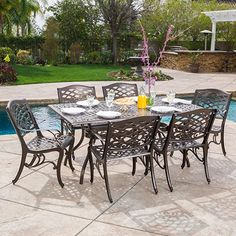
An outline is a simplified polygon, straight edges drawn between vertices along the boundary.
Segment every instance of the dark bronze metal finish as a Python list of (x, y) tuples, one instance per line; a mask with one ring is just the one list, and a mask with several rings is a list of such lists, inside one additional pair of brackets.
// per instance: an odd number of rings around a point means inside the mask
[[(66, 159), (68, 159), (70, 167), (73, 172), (74, 168), (71, 161), (71, 153), (74, 142), (74, 137), (70, 135), (62, 135), (59, 130), (57, 133), (47, 130), (49, 132), (54, 136), (52, 137), (45, 137), (42, 133), (26, 100), (14, 100), (9, 102), (6, 109), (10, 119), (15, 129), (21, 144), (22, 150), (22, 154), (21, 161), (19, 169), (15, 178), (12, 182), (15, 184), (19, 179), (24, 167), (32, 168), (41, 165), (45, 163), (52, 163), (53, 167), (57, 172), (57, 177), (59, 184), (63, 187), (64, 185), (61, 179), (61, 165), (65, 151)], [(59, 157), (56, 164), (54, 162), (45, 160), (45, 154), (51, 152), (59, 152)], [(37, 135), (27, 143), (25, 140), (25, 136), (29, 133), (34, 133)], [(32, 159), (28, 164), (26, 161), (26, 157), (28, 153), (33, 155)], [(68, 146), (68, 150), (66, 149)]]
[[(190, 163), (187, 155), (190, 150), (204, 165), (205, 173), (208, 184), (210, 180), (208, 169), (208, 164), (207, 160), (209, 144), (208, 143), (208, 139), (215, 117), (216, 113), (216, 109), (198, 109), (193, 111), (173, 115), (169, 126), (166, 132), (159, 130), (154, 146), (154, 158), (157, 163), (161, 168), (165, 170), (166, 177), (167, 181), (170, 191), (174, 191), (173, 190), (169, 171), (167, 154), (176, 151), (181, 151), (183, 155), (183, 161), (181, 167), (184, 168), (186, 163), (188, 167), (190, 167)], [(196, 153), (201, 147), (203, 151), (203, 156), (201, 157)], [(163, 157), (163, 163), (161, 163), (160, 158)]]
[[(71, 85), (69, 86), (64, 87), (60, 88), (57, 88), (58, 95), (58, 99), (59, 103), (75, 103), (78, 101), (86, 100), (89, 93), (95, 97), (96, 97), (96, 93), (95, 88), (94, 86), (74, 85)], [(77, 127), (77, 129), (81, 129), (81, 134), (80, 138), (78, 142), (73, 148), (72, 155), (73, 159), (75, 159), (74, 155), (74, 151), (81, 145), (84, 139), (85, 135), (85, 130), (83, 126), (79, 126), (81, 127)], [(74, 137), (75, 131), (75, 129), (67, 122), (64, 121), (66, 120), (61, 119), (61, 131), (63, 134), (64, 130), (69, 130), (72, 134)], [(67, 159), (65, 159), (64, 165), (66, 165)]]
[[(106, 188), (108, 197), (110, 202), (113, 202), (110, 190), (108, 178), (107, 166), (107, 162), (111, 160), (127, 158), (131, 158), (133, 159), (141, 156), (146, 158), (150, 164), (150, 169), (152, 181), (153, 188), (155, 193), (157, 193), (157, 189), (154, 171), (153, 162), (153, 145), (155, 140), (155, 136), (157, 131), (160, 120), (160, 118), (156, 116), (144, 116), (136, 118), (129, 119), (117, 122), (109, 122), (107, 128), (106, 140), (100, 138), (100, 136), (95, 133), (93, 129), (89, 129), (92, 133), (91, 137), (96, 136), (97, 139), (100, 139), (101, 144), (98, 145), (94, 143), (92, 139), (91, 140), (88, 149), (88, 153), (83, 165), (81, 173), (80, 182), (82, 184), (87, 163), (90, 162), (90, 171), (91, 177), (90, 182), (93, 183), (94, 173), (94, 167), (97, 167), (99, 172), (101, 176), (105, 181)], [(93, 155), (96, 159), (96, 164), (94, 165), (93, 160)], [(100, 169), (100, 165), (104, 166), (103, 167), (103, 175)]]
[(115, 99), (126, 97), (133, 97), (138, 96), (138, 89), (136, 84), (124, 83), (114, 83), (107, 86), (103, 86), (102, 88), (104, 97), (107, 97), (108, 93), (109, 92), (111, 91), (115, 93)]
[[(209, 142), (212, 143), (212, 142), (221, 146), (223, 154), (226, 155), (225, 145), (224, 138), (224, 134), (225, 124), (229, 108), (230, 102), (232, 96), (233, 95), (217, 89), (203, 89), (201, 90), (196, 90), (194, 96), (193, 100), (193, 104), (195, 104), (204, 108), (217, 109), (216, 122), (217, 120), (221, 121), (219, 126), (215, 125), (213, 125), (211, 132), (212, 135), (213, 133), (213, 139)], [(220, 139), (219, 141), (217, 140), (220, 135)]]

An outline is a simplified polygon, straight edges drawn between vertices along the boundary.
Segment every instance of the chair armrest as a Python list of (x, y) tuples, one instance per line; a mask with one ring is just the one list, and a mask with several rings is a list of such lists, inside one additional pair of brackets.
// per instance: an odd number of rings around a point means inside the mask
[(104, 140), (105, 142), (104, 138), (102, 138), (90, 125), (89, 130), (90, 133), (92, 137), (93, 136), (97, 139), (103, 144), (101, 145), (105, 145), (105, 144)]

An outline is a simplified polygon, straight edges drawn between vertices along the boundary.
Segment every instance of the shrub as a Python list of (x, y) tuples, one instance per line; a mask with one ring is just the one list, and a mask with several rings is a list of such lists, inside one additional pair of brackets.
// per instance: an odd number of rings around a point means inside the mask
[(16, 81), (17, 79), (17, 78), (16, 72), (10, 64), (6, 63), (0, 63), (0, 84), (3, 84)]
[(88, 52), (86, 62), (92, 64), (100, 64), (101, 62), (101, 53), (98, 51), (94, 51), (89, 53)]
[(73, 43), (70, 47), (70, 63), (73, 64), (78, 64), (80, 59), (81, 51), (81, 47), (79, 43)]
[(4, 59), (8, 54), (10, 58), (10, 62), (14, 62), (15, 58), (15, 56), (12, 49), (8, 47), (0, 47), (0, 63), (3, 62), (4, 62)]
[(25, 65), (32, 65), (34, 62), (31, 56), (29, 51), (27, 50), (19, 50), (17, 54), (17, 63)]
[(111, 51), (104, 51), (100, 53), (101, 57), (101, 63), (104, 64), (111, 64), (112, 62), (112, 56)]

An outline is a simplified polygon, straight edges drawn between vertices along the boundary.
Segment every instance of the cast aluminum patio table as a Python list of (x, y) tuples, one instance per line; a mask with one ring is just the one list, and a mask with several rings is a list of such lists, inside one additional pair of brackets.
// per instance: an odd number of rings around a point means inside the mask
[[(54, 104), (48, 106), (57, 113), (60, 117), (62, 119), (67, 123), (71, 129), (79, 129), (83, 126), (87, 126), (88, 124), (95, 125), (101, 125), (106, 124), (109, 120), (99, 117), (95, 114), (99, 111), (107, 111), (108, 109), (105, 102), (101, 101), (98, 105), (92, 108), (92, 112), (87, 109), (84, 113), (77, 115), (68, 115), (61, 112), (61, 108), (75, 107), (79, 106), (75, 103)], [(134, 105), (127, 106), (128, 110), (122, 109), (123, 105), (116, 105), (114, 104), (110, 110), (117, 111), (121, 112), (121, 117), (110, 120), (111, 121), (116, 121), (131, 118), (142, 116), (156, 116), (158, 115), (162, 117), (165, 116), (171, 116), (173, 113), (160, 113), (152, 112), (148, 109), (138, 109), (136, 104)], [(184, 112), (194, 110), (199, 108), (199, 106), (192, 104), (184, 104), (176, 103), (178, 104), (170, 105), (180, 109)], [(156, 100), (155, 106), (168, 106), (167, 103), (162, 102), (162, 97), (158, 97)]]

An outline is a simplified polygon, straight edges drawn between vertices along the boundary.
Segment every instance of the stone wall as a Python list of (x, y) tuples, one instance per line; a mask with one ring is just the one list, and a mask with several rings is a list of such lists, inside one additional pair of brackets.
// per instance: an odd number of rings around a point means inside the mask
[[(161, 62), (161, 67), (179, 70), (190, 72), (190, 65), (194, 60), (194, 56), (196, 60), (196, 63), (200, 64), (199, 65), (199, 72), (236, 72), (236, 52), (217, 51), (213, 52), (209, 51), (187, 51), (182, 50), (184, 51), (168, 52), (168, 51), (164, 53), (164, 56)], [(197, 58), (195, 57), (196, 53), (198, 54)]]

